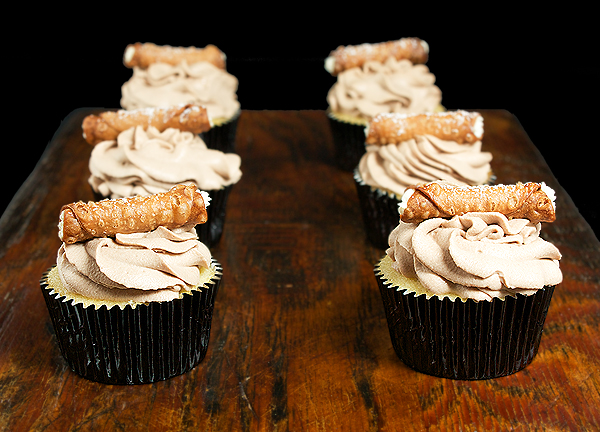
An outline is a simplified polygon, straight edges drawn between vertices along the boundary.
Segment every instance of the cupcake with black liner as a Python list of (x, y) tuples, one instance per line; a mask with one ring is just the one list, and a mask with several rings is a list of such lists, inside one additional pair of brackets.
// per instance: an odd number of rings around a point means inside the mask
[(235, 139), (238, 121), (241, 113), (240, 104), (237, 98), (238, 79), (226, 71), (226, 55), (214, 45), (208, 45), (204, 48), (163, 46), (140, 42), (126, 46), (123, 62), (126, 67), (133, 69), (133, 75), (122, 87), (121, 107), (128, 110), (151, 107), (158, 107), (191, 103), (199, 104), (206, 107), (213, 124), (211, 129), (201, 134), (208, 147), (228, 153), (235, 151)]
[(481, 151), (483, 134), (483, 118), (479, 113), (460, 110), (440, 113), (422, 114), (406, 114), (387, 113), (377, 115), (370, 121), (366, 130), (366, 150), (354, 172), (354, 176), (367, 236), (374, 246), (384, 249), (388, 247), (388, 235), (397, 226), (399, 218), (398, 209), (400, 198), (407, 188), (413, 185), (438, 180), (442, 180), (460, 185), (476, 185), (493, 183), (494, 179), (491, 168), (492, 153)]
[[(196, 226), (201, 241), (210, 247), (215, 245), (220, 239), (223, 231), (228, 197), (233, 185), (241, 179), (241, 159), (236, 153), (227, 153), (214, 149), (209, 149), (197, 133), (189, 132), (189, 116), (183, 116), (187, 121), (173, 124), (162, 122), (148, 122), (148, 118), (158, 118), (157, 112), (165, 112), (161, 118), (174, 118), (169, 113), (181, 111), (181, 106), (157, 108), (102, 113), (97, 116), (87, 116), (83, 123), (84, 136), (94, 145), (89, 162), (90, 175), (89, 181), (98, 199), (127, 197), (138, 195), (144, 196), (167, 191), (176, 184), (194, 184), (202, 190), (207, 191), (211, 199), (211, 204), (208, 208), (208, 223)], [(111, 128), (112, 135), (98, 133)]]
[(404, 38), (399, 40), (372, 44), (341, 46), (329, 54), (325, 61), (325, 69), (338, 79), (328, 92), (327, 101), (329, 106), (327, 111), (334, 141), (336, 153), (336, 162), (340, 168), (349, 171), (354, 169), (365, 150), (364, 141), (364, 129), (370, 119), (380, 113), (417, 113), (442, 111), (440, 90), (435, 84), (435, 77), (424, 64), (428, 58), (429, 48), (426, 42), (418, 38)]
[(540, 237), (541, 223), (555, 221), (554, 191), (542, 183), (484, 186), (457, 186), (435, 181), (406, 191), (402, 199), (400, 223), (389, 237), (389, 249), (374, 269), (382, 297), (393, 347), (401, 360), (413, 369), (431, 375), (448, 378), (469, 380), (494, 378), (514, 373), (529, 365), (537, 353), (546, 316), (555, 287), (562, 279), (559, 263), (561, 255), (557, 248)]
[(193, 185), (178, 185), (168, 192), (145, 197), (137, 197), (86, 203), (78, 202), (63, 206), (60, 213), (59, 236), (63, 242), (58, 252), (57, 263), (41, 278), (41, 287), (53, 325), (60, 351), (73, 371), (90, 380), (111, 384), (141, 384), (164, 380), (189, 371), (202, 361), (207, 352), (214, 304), (222, 273), (220, 265), (212, 256), (208, 248), (198, 240), (194, 225), (205, 222), (207, 196)]

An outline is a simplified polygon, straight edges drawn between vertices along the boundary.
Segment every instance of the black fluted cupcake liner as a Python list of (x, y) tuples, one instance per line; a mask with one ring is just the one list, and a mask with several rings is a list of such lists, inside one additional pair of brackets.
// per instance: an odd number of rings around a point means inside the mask
[(205, 191), (209, 194), (210, 202), (207, 208), (207, 222), (203, 224), (199, 224), (195, 226), (196, 231), (200, 241), (210, 248), (219, 242), (223, 232), (225, 220), (227, 201), (233, 185), (230, 185), (218, 190), (213, 190)]
[(538, 351), (544, 324), (554, 290), (553, 286), (543, 288), (528, 296), (519, 293), (514, 297), (496, 298), (490, 301), (479, 301), (432, 297), (427, 298), (425, 294), (418, 295), (390, 283), (380, 269), (381, 262), (374, 269), (382, 297), (392, 344), (399, 358), (408, 366), (417, 371), (433, 376), (465, 380), (476, 380), (496, 378), (516, 373), (531, 363)]
[(48, 271), (41, 279), (41, 287), (52, 322), (61, 353), (72, 370), (86, 379), (107, 384), (142, 384), (160, 381), (188, 372), (200, 363), (205, 356), (208, 348), (215, 298), (222, 279), (222, 268), (214, 258), (212, 264), (216, 270), (215, 275), (200, 289), (195, 289), (189, 294), (183, 294), (182, 298), (164, 302), (152, 302), (135, 306), (126, 305), (122, 310), (118, 305), (109, 309), (105, 304), (98, 308), (93, 305), (88, 306), (68, 300), (50, 287), (48, 283)]
[(241, 113), (241, 109), (232, 117), (223, 123), (214, 126), (209, 130), (200, 134), (200, 136), (206, 144), (208, 148), (219, 150), (225, 153), (235, 153), (235, 141), (238, 123)]
[(347, 171), (351, 171), (355, 169), (362, 156), (365, 152), (365, 130), (366, 124), (357, 124), (344, 121), (336, 118), (334, 114), (328, 112), (328, 117), (334, 143), (335, 153), (335, 162), (340, 169)]
[(363, 220), (367, 237), (372, 244), (378, 248), (385, 249), (388, 247), (388, 238), (393, 229), (399, 224), (399, 215), (398, 206), (400, 201), (395, 194), (371, 186), (364, 183), (358, 171), (354, 170), (354, 180), (358, 195)]

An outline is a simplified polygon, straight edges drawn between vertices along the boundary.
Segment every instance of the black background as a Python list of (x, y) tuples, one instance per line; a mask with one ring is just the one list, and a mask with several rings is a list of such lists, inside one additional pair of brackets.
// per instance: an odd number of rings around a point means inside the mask
[[(446, 9), (430, 4), (411, 10), (401, 3), (394, 6), (364, 4), (354, 10), (327, 10), (327, 4), (312, 5), (287, 3), (276, 8), (253, 6), (246, 8), (223, 3), (212, 6), (172, 3), (127, 10), (121, 5), (94, 4), (90, 10), (35, 10), (36, 20), (28, 16), (29, 10), (15, 16), (17, 30), (4, 31), (3, 65), (7, 98), (4, 125), (8, 132), (3, 139), (5, 157), (2, 211), (30, 173), (64, 118), (75, 109), (83, 107), (119, 108), (121, 85), (131, 77), (131, 71), (122, 65), (122, 56), (126, 45), (135, 42), (153, 42), (160, 45), (193, 46), (217, 45), (227, 56), (228, 71), (239, 79), (238, 98), (244, 110), (282, 110), (327, 109), (326, 93), (335, 81), (323, 68), (323, 60), (336, 46), (379, 42), (414, 36), (424, 39), (430, 46), (429, 67), (442, 91), (442, 103), (448, 109), (504, 109), (514, 114), (590, 225), (598, 232), (599, 210), (595, 180), (598, 141), (596, 115), (599, 109), (594, 49), (598, 38), (594, 32), (593, 14), (572, 4), (570, 9), (533, 11), (526, 14), (520, 9), (507, 6), (461, 3), (448, 4)], [(25, 33), (32, 42), (22, 42)], [(524, 172), (522, 181), (529, 180)]]

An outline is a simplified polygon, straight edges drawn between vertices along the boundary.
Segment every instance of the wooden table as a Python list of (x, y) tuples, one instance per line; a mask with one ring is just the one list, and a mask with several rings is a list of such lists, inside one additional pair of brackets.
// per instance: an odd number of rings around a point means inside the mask
[(482, 111), (485, 118), (484, 150), (494, 152), (493, 167), (499, 182), (544, 181), (557, 191), (558, 221), (543, 226), (543, 235), (561, 249), (564, 281), (554, 293), (538, 355), (530, 366), (515, 375), (487, 381), (456, 381), (428, 376), (409, 369), (398, 359), (392, 347), (373, 268), (384, 252), (370, 245), (365, 236), (352, 175), (334, 167), (332, 137), (324, 111), (243, 111), (238, 128), (237, 151), (242, 158), (243, 177), (231, 192), (223, 240), (211, 251), (224, 267), (223, 289), (218, 294), (209, 349), (205, 360), (190, 373), (162, 382), (140, 386), (110, 386), (84, 380), (69, 370), (58, 349), (38, 281), (43, 272), (56, 262), (58, 209), (66, 202), (92, 199), (87, 165), (91, 147), (82, 140), (80, 125), (83, 117), (97, 109), (74, 110), (63, 122), (35, 170), (13, 200), (0, 222), (0, 429), (14, 431), (45, 430), (199, 430), (396, 431), (436, 429), (491, 431), (518, 430), (600, 430), (600, 245), (515, 118), (504, 110)]

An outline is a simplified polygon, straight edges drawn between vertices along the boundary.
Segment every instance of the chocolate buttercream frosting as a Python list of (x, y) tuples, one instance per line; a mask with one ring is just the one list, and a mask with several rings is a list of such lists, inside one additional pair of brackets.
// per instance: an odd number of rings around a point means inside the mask
[(546, 286), (555, 286), (563, 280), (559, 264), (562, 255), (555, 246), (539, 237), (541, 223), (533, 223), (526, 219), (510, 219), (497, 212), (474, 212), (448, 219), (438, 218), (428, 219), (420, 223), (400, 223), (390, 235), (387, 254), (393, 261), (392, 268), (406, 277), (418, 280), (432, 296), (452, 295), (465, 299), (485, 300), (514, 294), (518, 292), (529, 295)]

